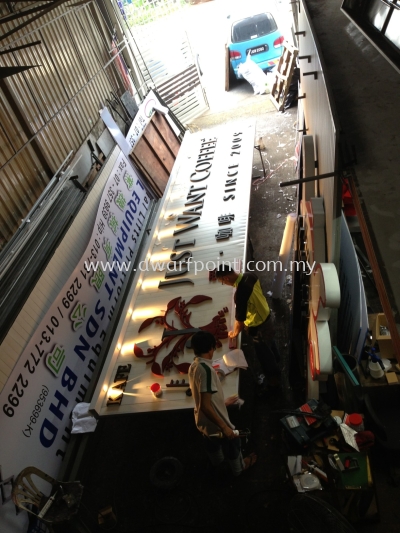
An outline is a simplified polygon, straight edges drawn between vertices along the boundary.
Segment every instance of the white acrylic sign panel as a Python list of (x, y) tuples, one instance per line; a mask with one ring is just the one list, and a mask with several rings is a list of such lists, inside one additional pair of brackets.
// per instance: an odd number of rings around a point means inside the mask
[[(60, 293), (44, 317), (18, 361), (0, 396), (1, 403), (0, 420), (1, 435), (0, 460), (3, 479), (19, 473), (23, 468), (33, 465), (50, 475), (56, 477), (63, 459), (70, 435), (70, 414), (77, 403), (82, 401), (98, 358), (112, 314), (127, 274), (116, 267), (106, 270), (99, 268), (95, 271), (87, 272), (85, 262), (129, 261), (134, 257), (136, 243), (142, 234), (149, 204), (149, 196), (138, 176), (126, 157), (121, 153), (113, 166), (102, 195), (93, 231), (85, 252)], [(15, 508), (11, 502), (0, 507), (0, 520), (11, 527), (2, 531), (21, 531), (24, 513), (15, 518)]]
[(340, 310), (339, 325), (340, 337), (338, 341), (338, 347), (344, 353), (348, 353), (355, 356), (358, 361), (361, 356), (368, 330), (368, 320), (366, 299), (363, 281), (358, 259), (354, 245), (344, 214), (342, 212), (341, 227), (341, 246), (340, 279), (341, 287), (344, 295), (344, 299)]
[[(209, 271), (223, 261), (245, 260), (255, 126), (253, 121), (186, 135), (176, 160), (164, 198), (148, 252), (141, 265), (143, 271), (139, 273), (136, 288), (132, 288), (132, 297), (125, 309), (126, 318), (115, 334), (114, 350), (104, 368), (90, 408), (99, 415), (117, 414), (193, 407), (193, 400), (185, 395), (186, 388), (170, 390), (165, 386), (172, 380), (188, 379), (186, 373), (179, 373), (193, 361), (193, 351), (184, 346), (177, 357), (167, 357), (181, 337), (175, 337), (167, 347), (163, 346), (154, 360), (135, 356), (140, 350), (144, 354), (161, 343), (164, 325), (153, 322), (139, 332), (139, 328), (145, 320), (164, 315), (169, 302), (177, 298), (187, 303), (196, 296), (205, 296), (210, 299), (188, 306), (191, 327), (205, 327), (220, 313), (226, 320), (227, 330), (231, 329), (234, 316), (232, 288), (209, 280)], [(131, 365), (128, 381), (120, 405), (107, 405), (109, 390), (113, 383), (119, 366)], [(223, 381), (225, 397), (237, 392), (238, 376), (236, 372)], [(179, 330), (189, 326), (172, 309), (167, 318), (169, 323)], [(162, 397), (156, 399), (149, 390), (152, 383), (160, 383), (163, 389)], [(221, 340), (222, 346), (216, 350), (215, 359), (228, 351), (228, 338)], [(167, 265), (172, 269), (174, 260), (183, 262), (184, 272), (168, 272)], [(163, 364), (172, 368), (163, 370)], [(222, 233), (226, 238), (218, 240)], [(168, 281), (177, 281), (169, 286)]]
[(139, 109), (131, 125), (127, 135), (126, 139), (132, 151), (132, 149), (150, 121), (154, 111), (154, 107), (162, 107), (159, 101), (151, 89), (148, 94), (141, 104), (140, 103)]

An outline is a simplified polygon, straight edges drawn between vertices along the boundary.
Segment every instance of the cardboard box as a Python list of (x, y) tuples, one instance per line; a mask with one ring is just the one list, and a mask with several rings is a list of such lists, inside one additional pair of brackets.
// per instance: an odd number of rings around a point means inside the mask
[(397, 376), (395, 372), (387, 372), (386, 374), (386, 378), (389, 385), (398, 384), (399, 384), (399, 382)]
[(375, 324), (375, 339), (378, 343), (379, 347), (379, 350), (381, 358), (391, 358), (395, 357), (393, 345), (390, 335), (380, 335), (380, 326), (384, 326), (384, 327), (388, 328), (388, 323), (386, 317), (383, 313), (378, 313)]

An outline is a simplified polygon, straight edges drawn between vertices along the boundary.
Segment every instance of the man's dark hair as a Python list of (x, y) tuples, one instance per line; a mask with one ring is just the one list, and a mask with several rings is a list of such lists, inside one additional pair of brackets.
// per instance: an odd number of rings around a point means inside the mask
[(234, 271), (230, 266), (226, 264), (221, 264), (216, 270), (216, 277), (218, 278), (234, 273)]
[(191, 341), (192, 347), (196, 356), (200, 356), (209, 352), (213, 348), (215, 349), (216, 345), (216, 341), (214, 337), (210, 332), (205, 331), (201, 331), (194, 334)]

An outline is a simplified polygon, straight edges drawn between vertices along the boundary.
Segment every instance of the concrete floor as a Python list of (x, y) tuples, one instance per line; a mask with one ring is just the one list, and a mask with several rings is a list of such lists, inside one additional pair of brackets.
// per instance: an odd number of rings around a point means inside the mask
[[(288, 450), (280, 428), (278, 409), (298, 407), (304, 400), (304, 384), (298, 365), (290, 360), (289, 348), (292, 285), (285, 284), (281, 300), (268, 300), (277, 317), (277, 339), (282, 357), (282, 391), (261, 397), (256, 394), (255, 380), (260, 369), (254, 355), (251, 339), (244, 338), (243, 347), (250, 366), (249, 370), (240, 372), (240, 395), (245, 401), (242, 409), (231, 411), (231, 418), (237, 427), (251, 429), (251, 435), (247, 444), (243, 443), (245, 455), (254, 451), (258, 454), (257, 464), (239, 478), (233, 478), (225, 466), (216, 470), (211, 468), (203, 452), (201, 438), (194, 425), (192, 411), (188, 410), (109, 417), (100, 420), (96, 432), (89, 437), (78, 475), (85, 488), (81, 517), (89, 531), (97, 531), (95, 523), (98, 510), (111, 505), (118, 523), (113, 531), (121, 532), (202, 531), (211, 533), (231, 530), (255, 533), (267, 530), (282, 533), (293, 531), (288, 519), (288, 505), (295, 492), (287, 480), (285, 466)], [(294, 211), (296, 203), (295, 188), (280, 193), (279, 182), (294, 178), (294, 130), (297, 108), (292, 108), (282, 115), (271, 108), (267, 97), (249, 97), (243, 111), (244, 121), (251, 107), (257, 117), (257, 138), (265, 144), (263, 159), (272, 176), (252, 189), (249, 235), (255, 260), (277, 260), (287, 213)], [(156, 491), (150, 480), (150, 469), (158, 459), (173, 456), (182, 463), (184, 471), (180, 484), (170, 492), (163, 493)], [(383, 506), (389, 507), (380, 524), (358, 527), (357, 531), (382, 533), (398, 531), (394, 501), (400, 488), (392, 489), (387, 485), (384, 467), (378, 467), (376, 475)], [(197, 122), (197, 127), (207, 128), (228, 119), (237, 119), (242, 110), (236, 106), (227, 114), (211, 113)], [(262, 272), (260, 278), (265, 294), (272, 288), (273, 272)], [(253, 176), (259, 176), (261, 165), (258, 152), (254, 151)]]
[[(285, 284), (281, 300), (269, 301), (277, 316), (277, 338), (282, 357), (283, 391), (260, 398), (256, 394), (255, 382), (260, 369), (254, 356), (251, 339), (244, 339), (243, 347), (251, 368), (240, 375), (240, 396), (246, 401), (240, 411), (233, 411), (230, 416), (238, 428), (250, 428), (252, 433), (243, 453), (254, 451), (258, 454), (258, 463), (243, 476), (233, 479), (229, 471), (224, 468), (215, 471), (209, 466), (202, 448), (201, 437), (194, 426), (192, 410), (110, 417), (100, 420), (96, 432), (90, 437), (81, 465), (79, 476), (85, 487), (84, 506), (91, 511), (82, 511), (84, 522), (94, 528), (93, 516), (98, 509), (112, 505), (118, 520), (116, 531), (211, 531), (264, 531), (266, 523), (274, 531), (289, 532), (290, 528), (285, 518), (288, 499), (294, 494), (286, 479), (285, 463), (286, 457), (279, 425), (279, 416), (272, 412), (283, 407), (296, 407), (301, 401), (303, 391), (294, 391), (289, 385), (289, 356), (291, 283)], [(196, 127), (205, 129), (229, 120), (258, 115), (256, 140), (264, 143), (263, 157), (270, 178), (252, 188), (249, 235), (255, 260), (276, 260), (278, 256), (287, 214), (296, 208), (295, 189), (279, 192), (279, 182), (293, 177), (294, 165), (293, 157), (294, 131), (297, 109), (293, 108), (283, 114), (276, 112), (267, 96), (255, 97), (250, 92), (243, 107), (234, 106), (231, 110), (220, 113), (210, 113), (196, 122)], [(177, 457), (184, 467), (184, 474), (180, 485), (169, 494), (158, 494), (150, 482), (150, 469), (157, 460), (167, 456)], [(271, 289), (274, 272), (262, 272), (260, 277), (265, 294)], [(255, 149), (253, 176), (261, 176), (260, 154)], [(199, 504), (203, 500), (207, 506), (207, 513), (200, 511)], [(239, 90), (248, 91), (243, 81)]]
[[(297, 363), (291, 361), (289, 351), (292, 286), (285, 284), (281, 300), (268, 300), (277, 317), (277, 339), (282, 357), (282, 391), (258, 398), (255, 382), (259, 370), (250, 339), (244, 339), (243, 348), (250, 365), (249, 371), (241, 371), (240, 396), (246, 401), (240, 411), (231, 411), (231, 418), (237, 427), (251, 429), (251, 435), (244, 447), (244, 454), (255, 451), (259, 457), (256, 465), (239, 478), (232, 478), (228, 468), (211, 469), (204, 454), (200, 436), (195, 428), (191, 410), (109, 417), (100, 420), (96, 432), (89, 437), (78, 475), (85, 488), (81, 517), (89, 531), (97, 531), (96, 520), (97, 511), (111, 505), (117, 518), (116, 532), (205, 531), (212, 533), (231, 530), (255, 533), (267, 530), (282, 533), (294, 531), (288, 520), (288, 503), (296, 493), (287, 480), (285, 466), (288, 450), (279, 425), (280, 414), (274, 413), (277, 409), (298, 407), (304, 400), (304, 383)], [(230, 112), (212, 113), (196, 122), (198, 128), (207, 128), (230, 119), (237, 120), (239, 115), (245, 119), (253, 113), (257, 116), (257, 139), (265, 144), (263, 159), (272, 176), (252, 189), (249, 235), (255, 260), (275, 260), (278, 256), (286, 215), (296, 208), (295, 188), (280, 193), (279, 182), (294, 177), (294, 130), (297, 109), (293, 108), (282, 114), (272, 109), (267, 97), (253, 97), (249, 96), (243, 108), (234, 107)], [(388, 485), (388, 472), (379, 449), (374, 452), (374, 472), (381, 512), (381, 523), (354, 525), (356, 531), (366, 533), (393, 533), (399, 531), (397, 504), (400, 488)], [(184, 471), (180, 484), (170, 492), (160, 494), (150, 482), (150, 469), (158, 459), (173, 456), (182, 463)], [(263, 272), (260, 277), (265, 294), (271, 289), (273, 272)], [(253, 176), (259, 176), (261, 167), (259, 153), (254, 151)]]

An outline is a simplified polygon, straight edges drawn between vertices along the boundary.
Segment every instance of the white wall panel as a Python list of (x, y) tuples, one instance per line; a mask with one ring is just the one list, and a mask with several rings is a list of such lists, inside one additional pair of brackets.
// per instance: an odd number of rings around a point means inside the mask
[[(309, 15), (304, 0), (301, 0), (300, 12), (298, 12), (298, 32), (305, 32), (305, 36), (301, 34), (297, 36), (299, 52), (299, 56), (305, 56), (311, 58), (309, 63), (307, 58), (299, 59), (300, 71), (300, 80), (301, 94), (306, 94), (306, 98), (302, 100), (307, 135), (313, 135), (315, 148), (315, 157), (318, 162), (318, 174), (330, 173), (336, 170), (337, 146), (337, 129), (332, 108), (333, 102), (328, 93), (328, 84), (324, 71), (324, 67), (317, 40), (310, 22)], [(327, 261), (337, 263), (339, 257), (340, 219), (335, 219), (335, 180), (340, 179), (332, 177), (319, 181), (319, 191), (324, 200), (326, 220)], [(312, 75), (306, 74), (315, 72), (317, 79)]]

